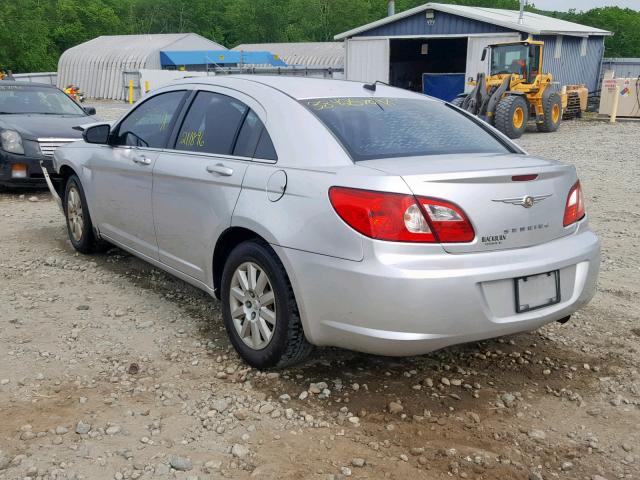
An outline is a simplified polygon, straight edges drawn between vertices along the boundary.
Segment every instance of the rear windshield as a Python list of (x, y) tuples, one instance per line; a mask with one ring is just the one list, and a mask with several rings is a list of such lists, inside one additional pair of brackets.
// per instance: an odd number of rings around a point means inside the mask
[(308, 99), (300, 101), (318, 117), (341, 142), (354, 161), (359, 161), (384, 158), (448, 154), (475, 153), (505, 153), (510, 151), (503, 143), (478, 124), (444, 103), (426, 99), (388, 98), (341, 98)]

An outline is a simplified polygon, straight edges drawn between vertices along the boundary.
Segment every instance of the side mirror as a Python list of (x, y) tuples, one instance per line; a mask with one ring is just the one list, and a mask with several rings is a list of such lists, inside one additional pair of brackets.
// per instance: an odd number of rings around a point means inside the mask
[(485, 47), (483, 50), (481, 57), (481, 61), (485, 61), (486, 60), (488, 48)]
[(88, 106), (84, 106), (83, 109), (87, 115), (96, 115), (96, 111), (95, 107)]
[(110, 124), (99, 124), (90, 127), (84, 130), (82, 135), (85, 142), (92, 144), (108, 144), (111, 130)]

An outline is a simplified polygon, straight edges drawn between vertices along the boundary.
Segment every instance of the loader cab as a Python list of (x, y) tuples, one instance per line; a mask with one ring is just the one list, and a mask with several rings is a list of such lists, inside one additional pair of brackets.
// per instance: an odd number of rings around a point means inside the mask
[(543, 42), (527, 41), (491, 45), (489, 48), (488, 46), (490, 58), (490, 76), (495, 76), (515, 74), (522, 78), (525, 82), (530, 84), (535, 82), (536, 78), (542, 71), (542, 66)]

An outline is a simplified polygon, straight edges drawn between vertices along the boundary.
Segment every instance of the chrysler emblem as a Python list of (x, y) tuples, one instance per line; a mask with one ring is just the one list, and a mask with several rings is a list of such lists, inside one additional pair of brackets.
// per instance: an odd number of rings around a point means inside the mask
[(536, 196), (527, 195), (523, 197), (514, 198), (498, 199), (493, 200), (494, 202), (498, 202), (510, 204), (515, 205), (519, 205), (525, 208), (531, 208), (536, 204), (541, 202), (547, 198), (551, 196), (551, 193), (546, 195), (542, 195)]

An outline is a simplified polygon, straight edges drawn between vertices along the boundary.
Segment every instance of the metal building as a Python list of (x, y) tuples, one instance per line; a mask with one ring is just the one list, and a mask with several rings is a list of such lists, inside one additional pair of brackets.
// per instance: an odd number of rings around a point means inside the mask
[(160, 54), (164, 51), (227, 50), (223, 46), (194, 33), (175, 34), (128, 35), (112, 36), (101, 36), (66, 50), (59, 58), (57, 87), (63, 88), (70, 84), (77, 85), (89, 98), (103, 98), (121, 100), (126, 98), (124, 75), (125, 71), (136, 71), (142, 69), (161, 69)]
[(267, 51), (276, 55), (288, 65), (299, 66), (313, 68), (327, 68), (340, 69), (344, 68), (344, 42), (302, 42), (300, 43), (274, 43), (252, 44), (242, 44), (235, 47), (231, 50), (246, 52), (254, 52)]
[(552, 74), (557, 85), (584, 84), (592, 91), (598, 88), (599, 74), (604, 52), (604, 39), (610, 32), (525, 11), (521, 19), (518, 11), (433, 3), (423, 5), (382, 19), (335, 36), (335, 40), (344, 40), (346, 53), (345, 75), (348, 80), (381, 81), (405, 88), (424, 92), (423, 74), (456, 74), (460, 76), (460, 87), (469, 90), (468, 79), (475, 79), (479, 72), (487, 73), (488, 61), (481, 61), (483, 49), (488, 45), (502, 42), (523, 40), (529, 37), (545, 41), (544, 69)]

